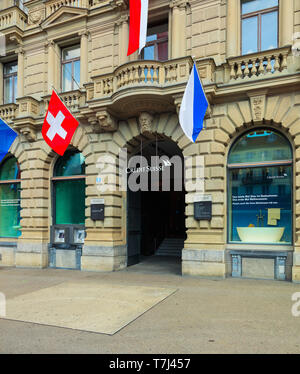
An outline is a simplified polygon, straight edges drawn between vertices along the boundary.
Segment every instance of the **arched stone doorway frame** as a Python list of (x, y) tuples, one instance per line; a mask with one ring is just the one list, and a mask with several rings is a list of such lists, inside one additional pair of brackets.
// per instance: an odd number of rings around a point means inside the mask
[[(164, 113), (153, 116), (153, 120), (150, 133), (148, 133), (146, 137), (143, 136), (138, 119), (134, 118), (127, 121), (121, 121), (119, 124), (119, 132), (114, 134), (113, 139), (119, 148), (126, 148), (128, 151), (128, 158), (139, 149), (141, 138), (146, 142), (151, 143), (157, 139), (157, 137), (174, 142), (178, 147), (182, 153), (183, 158), (187, 156), (195, 156), (199, 154), (199, 144), (191, 143), (189, 139), (184, 134), (179, 123), (177, 114), (173, 113)], [(125, 243), (127, 244), (127, 192), (123, 192), (122, 196), (126, 202), (123, 207), (122, 213), (124, 229), (124, 235), (126, 235)], [(186, 228), (187, 240), (189, 235), (189, 228), (188, 224), (194, 219), (187, 216), (193, 214), (192, 210), (188, 203), (188, 199), (186, 198)], [(190, 194), (187, 192), (185, 197)]]
[[(236, 139), (244, 132), (255, 127), (268, 127), (273, 128), (280, 132), (287, 138), (291, 145), (293, 151), (294, 195), (294, 214), (293, 218), (294, 226), (294, 243), (293, 280), (297, 282), (300, 281), (300, 255), (296, 252), (300, 252), (300, 211), (298, 208), (300, 201), (300, 181), (298, 176), (300, 169), (300, 95), (296, 93), (268, 96), (265, 92), (261, 92), (249, 93), (249, 98), (232, 103), (215, 105), (213, 109), (212, 117), (206, 121), (206, 128), (211, 131), (212, 146), (221, 149), (218, 153), (219, 159), (213, 164), (222, 167), (227, 165), (228, 152)], [(231, 266), (225, 252), (220, 263), (210, 263), (208, 270), (193, 272), (199, 275), (207, 275), (211, 276), (216, 275), (223, 277), (231, 271)], [(227, 235), (227, 199), (223, 200), (223, 221), (220, 225), (223, 229), (223, 245), (220, 245), (220, 249), (226, 249)], [(227, 192), (227, 174), (224, 167), (223, 177), (220, 174), (220, 180), (223, 179), (222, 191)], [(215, 265), (220, 266), (223, 262), (224, 275)], [(208, 265), (201, 261), (203, 270)], [(201, 250), (204, 244), (200, 244)], [(201, 133), (199, 138), (201, 142)]]
[(292, 240), (292, 246), (295, 242), (295, 229), (296, 209), (294, 209), (295, 201), (295, 180), (296, 176), (295, 169), (295, 146), (292, 137), (288, 131), (288, 129), (284, 128), (281, 124), (277, 124), (272, 121), (261, 121), (261, 123), (254, 124), (245, 124), (242, 129), (238, 130), (231, 139), (226, 149), (225, 160), (226, 158), (226, 188), (225, 211), (226, 211), (225, 222), (226, 243), (229, 244), (228, 237), (229, 230), (228, 217), (228, 199), (229, 195), (228, 184), (228, 159), (232, 148), (241, 137), (245, 134), (250, 131), (254, 131), (262, 129), (267, 130), (273, 130), (282, 135), (286, 140), (291, 148), (292, 154), (292, 177), (293, 181), (292, 200), (292, 233), (293, 231)]

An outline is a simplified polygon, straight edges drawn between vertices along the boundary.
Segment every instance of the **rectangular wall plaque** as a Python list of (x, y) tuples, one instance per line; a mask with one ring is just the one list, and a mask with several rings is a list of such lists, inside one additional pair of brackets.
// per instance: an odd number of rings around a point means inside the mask
[(91, 199), (91, 219), (94, 220), (104, 220), (104, 199)]
[(194, 218), (197, 220), (211, 220), (212, 216), (212, 196), (210, 195), (196, 195), (194, 199)]

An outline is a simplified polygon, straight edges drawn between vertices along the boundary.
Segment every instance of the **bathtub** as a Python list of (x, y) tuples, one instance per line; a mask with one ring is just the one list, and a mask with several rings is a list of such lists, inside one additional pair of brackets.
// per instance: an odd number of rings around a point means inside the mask
[(237, 231), (240, 238), (242, 242), (255, 243), (275, 243), (280, 241), (283, 235), (285, 227), (237, 227)]

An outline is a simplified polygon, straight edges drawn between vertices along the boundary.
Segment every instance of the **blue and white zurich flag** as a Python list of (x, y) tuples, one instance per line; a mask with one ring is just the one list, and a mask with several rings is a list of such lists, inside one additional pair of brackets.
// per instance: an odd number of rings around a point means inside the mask
[(17, 133), (12, 129), (0, 118), (0, 163), (2, 160), (8, 152), (12, 144), (17, 136)]
[(179, 119), (180, 124), (186, 136), (193, 142), (195, 142), (197, 138), (203, 127), (203, 122), (206, 111), (208, 106), (208, 102), (205, 95), (198, 73), (196, 66), (196, 64), (194, 64), (193, 68), (188, 81), (184, 94), (180, 108)]

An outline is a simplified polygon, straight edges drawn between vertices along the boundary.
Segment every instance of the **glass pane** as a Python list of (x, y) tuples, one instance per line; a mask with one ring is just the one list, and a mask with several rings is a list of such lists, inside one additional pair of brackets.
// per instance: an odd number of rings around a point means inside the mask
[(20, 183), (16, 183), (12, 184), (4, 184), (0, 185), (0, 237), (17, 237), (21, 235), (20, 226)]
[(292, 171), (291, 166), (277, 166), (273, 167), (250, 168), (240, 169), (230, 169), (229, 174), (229, 240), (235, 242), (286, 244), (292, 242), (292, 207), (291, 203), (292, 197)]
[(146, 60), (154, 60), (155, 58), (155, 48), (153, 44), (152, 46), (146, 47), (145, 47), (143, 51), (145, 61)]
[(56, 211), (55, 224), (85, 224), (85, 179), (78, 180), (58, 181), (54, 182), (55, 190), (55, 207)]
[(289, 143), (282, 135), (265, 129), (251, 132), (243, 136), (232, 146), (228, 160), (228, 164), (241, 163), (264, 162), (270, 161), (292, 160), (292, 151)]
[(154, 35), (148, 35), (146, 38), (146, 42), (148, 42), (152, 41), (157, 40), (157, 34), (152, 34)]
[(269, 13), (261, 15), (261, 19), (262, 24), (261, 27), (261, 49), (264, 50), (272, 49), (277, 48), (278, 44), (277, 42), (278, 40), (278, 15), (277, 11)]
[(18, 165), (17, 160), (13, 157), (11, 157), (6, 160), (3, 163), (0, 169), (0, 180), (11, 180), (20, 179), (20, 169)]
[(146, 33), (150, 36), (151, 35), (155, 35), (161, 33), (168, 32), (168, 22), (166, 19), (165, 22), (155, 26), (152, 26), (148, 27), (148, 32)]
[(4, 65), (4, 75), (9, 74), (16, 73), (17, 71), (17, 62), (12, 62), (14, 63), (9, 63)]
[(79, 153), (70, 152), (66, 152), (64, 156), (60, 157), (56, 163), (54, 170), (54, 176), (68, 176), (81, 175), (85, 175), (85, 162), (84, 158), (82, 154), (78, 152)]
[(9, 77), (4, 79), (4, 104), (12, 103), (13, 101), (13, 77)]
[(69, 64), (63, 64), (62, 71), (62, 88), (63, 92), (70, 91), (72, 90), (72, 63), (67, 63)]
[(62, 54), (62, 59), (63, 61), (80, 57), (80, 46), (71, 47), (63, 49)]
[(258, 17), (254, 16), (256, 17), (252, 17), (248, 18), (242, 20), (242, 55), (246, 54), (253, 53), (258, 51)]
[(269, 8), (276, 6), (278, 6), (278, 0), (242, 0), (242, 14), (245, 14), (261, 10)]
[(76, 90), (80, 88), (80, 60), (74, 62), (74, 76), (75, 82), (73, 82), (73, 89)]

